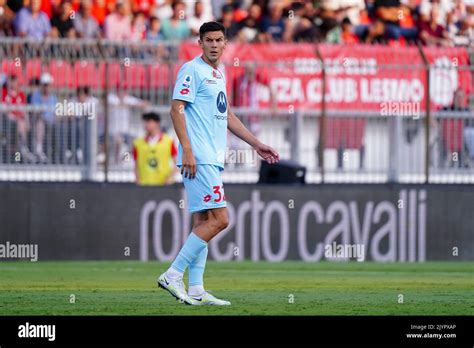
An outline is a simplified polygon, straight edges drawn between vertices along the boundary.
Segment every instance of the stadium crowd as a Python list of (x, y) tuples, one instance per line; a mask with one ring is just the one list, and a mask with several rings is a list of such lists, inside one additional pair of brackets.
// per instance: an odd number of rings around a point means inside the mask
[(197, 39), (199, 26), (204, 22), (216, 19), (225, 25), (229, 40), (243, 42), (315, 42), (348, 43), (360, 42), (369, 43), (380, 42), (398, 45), (419, 41), (424, 44), (449, 46), (474, 44), (474, 0), (468, 0), (236, 0), (198, 0), (194, 1), (162, 0), (0, 0), (0, 36), (16, 36), (43, 39), (47, 37), (60, 38), (101, 38), (113, 40), (144, 41), (158, 42), (164, 40), (188, 40)]
[[(474, 0), (300, 0), (296, 1), (278, 0), (200, 0), (194, 1), (156, 0), (0, 0), (0, 36), (25, 37), (40, 40), (47, 38), (68, 38), (107, 39), (124, 43), (126, 47), (120, 47), (114, 57), (125, 56), (135, 58), (124, 50), (130, 42), (156, 42), (196, 40), (200, 25), (204, 22), (217, 19), (224, 24), (229, 40), (240, 42), (288, 42), (379, 43), (404, 46), (419, 42), (426, 45), (453, 46), (474, 44)], [(0, 115), (0, 163), (14, 163), (16, 154), (21, 153), (21, 162), (31, 163), (76, 164), (87, 162), (87, 140), (90, 130), (87, 118), (55, 114), (55, 106), (67, 95), (68, 100), (100, 106), (101, 102), (93, 95), (104, 86), (96, 80), (105, 80), (103, 71), (93, 63), (83, 67), (79, 60), (69, 63), (62, 60), (52, 51), (54, 44), (46, 45), (54, 59), (39, 62), (37, 57), (28, 61), (25, 68), (16, 66), (15, 61), (2, 60), (0, 104), (19, 107), (15, 110), (2, 111)], [(107, 102), (110, 122), (106, 133), (103, 110), (97, 110), (99, 143), (98, 156), (99, 164), (107, 156), (111, 165), (123, 162), (122, 154), (131, 150), (131, 121), (137, 112), (145, 112), (154, 101), (149, 94), (140, 92), (152, 90), (165, 97), (168, 87), (160, 84), (168, 74), (167, 65), (157, 65), (159, 75), (153, 75), (157, 85), (147, 85), (145, 76), (155, 70), (145, 70), (140, 74), (129, 73), (135, 79), (122, 81), (120, 66), (116, 62), (110, 64), (108, 77), (109, 87)], [(268, 81), (257, 73), (252, 66), (248, 66), (245, 73), (232, 83), (232, 99), (235, 106), (259, 109), (255, 96), (258, 84), (268, 85)], [(260, 131), (259, 116), (250, 114), (247, 119), (249, 128), (256, 134)], [(463, 141), (457, 140), (454, 147), (458, 153), (462, 153)], [(103, 149), (107, 132), (110, 140), (108, 150)], [(30, 106), (43, 108), (42, 111), (25, 111)], [(455, 134), (464, 132), (461, 124), (455, 127)], [(270, 105), (276, 106), (275, 99), (270, 90)], [(338, 158), (338, 167), (342, 167), (341, 154)], [(78, 81), (86, 75), (90, 77), (85, 81)], [(155, 57), (165, 56), (160, 50)], [(363, 152), (361, 152), (361, 167), (363, 162)], [(130, 83), (135, 84), (132, 92)], [(91, 66), (96, 70), (87, 70)]]

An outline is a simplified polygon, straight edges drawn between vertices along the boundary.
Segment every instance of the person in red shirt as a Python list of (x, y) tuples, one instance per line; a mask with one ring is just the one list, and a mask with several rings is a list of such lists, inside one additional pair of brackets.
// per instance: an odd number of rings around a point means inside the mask
[[(15, 143), (18, 138), (18, 145), (21, 155), (21, 159), (30, 162), (34, 160), (34, 155), (28, 150), (27, 143), (27, 136), (29, 129), (29, 124), (27, 115), (24, 110), (19, 109), (17, 110), (12, 110), (7, 113), (8, 120), (11, 126), (9, 130), (13, 128), (16, 128), (17, 139), (12, 139), (11, 143)], [(17, 76), (13, 75), (9, 77), (7, 84), (7, 88), (3, 90), (2, 97), (2, 103), (8, 105), (21, 107), (26, 105), (26, 98), (24, 93), (20, 89), (20, 88)], [(11, 132), (9, 136), (12, 136)]]
[(348, 17), (345, 17), (342, 22), (341, 25), (342, 30), (341, 35), (342, 42), (347, 43), (357, 43), (360, 41), (359, 40), (358, 36), (354, 33), (351, 21)]
[(132, 0), (131, 4), (132, 6), (132, 11), (134, 14), (138, 13), (142, 13), (148, 18), (150, 14), (154, 12), (156, 7), (155, 2), (155, 0)]
[(451, 43), (449, 39), (449, 34), (444, 27), (438, 24), (439, 10), (437, 6), (433, 6), (431, 10), (429, 20), (422, 20), (419, 29), (419, 37), (424, 45), (430, 45), (449, 46)]
[(103, 26), (106, 16), (111, 13), (115, 10), (116, 2), (115, 0), (94, 0), (93, 3), (92, 12), (92, 16), (96, 19), (100, 26)]

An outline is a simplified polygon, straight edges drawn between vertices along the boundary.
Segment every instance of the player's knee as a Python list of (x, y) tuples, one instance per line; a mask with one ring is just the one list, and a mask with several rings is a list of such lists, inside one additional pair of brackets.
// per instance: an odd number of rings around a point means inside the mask
[(216, 220), (217, 229), (220, 231), (221, 231), (228, 227), (229, 223), (229, 218), (227, 214), (221, 214)]
[(221, 230), (223, 230), (229, 226), (229, 219), (227, 215), (226, 216), (222, 218), (221, 223)]

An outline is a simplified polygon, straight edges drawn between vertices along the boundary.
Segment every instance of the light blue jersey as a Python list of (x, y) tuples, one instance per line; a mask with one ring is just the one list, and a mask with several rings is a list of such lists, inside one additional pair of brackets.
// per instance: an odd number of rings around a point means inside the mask
[[(227, 140), (227, 110), (226, 83), (223, 66), (215, 69), (198, 56), (182, 66), (178, 73), (172, 99), (182, 100), (187, 102), (185, 113), (186, 127), (196, 164), (206, 164), (215, 165), (223, 170)], [(182, 145), (179, 144), (177, 160), (177, 165), (182, 166)]]

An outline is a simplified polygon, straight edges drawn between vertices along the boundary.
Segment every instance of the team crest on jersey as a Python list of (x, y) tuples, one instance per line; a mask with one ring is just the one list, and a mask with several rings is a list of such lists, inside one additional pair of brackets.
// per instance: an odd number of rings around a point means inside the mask
[(192, 77), (189, 75), (185, 75), (184, 79), (183, 80), (182, 86), (187, 87), (185, 88), (189, 88), (191, 84)]
[(181, 95), (185, 95), (189, 94), (190, 90), (188, 88), (185, 88), (181, 89), (180, 93)]

